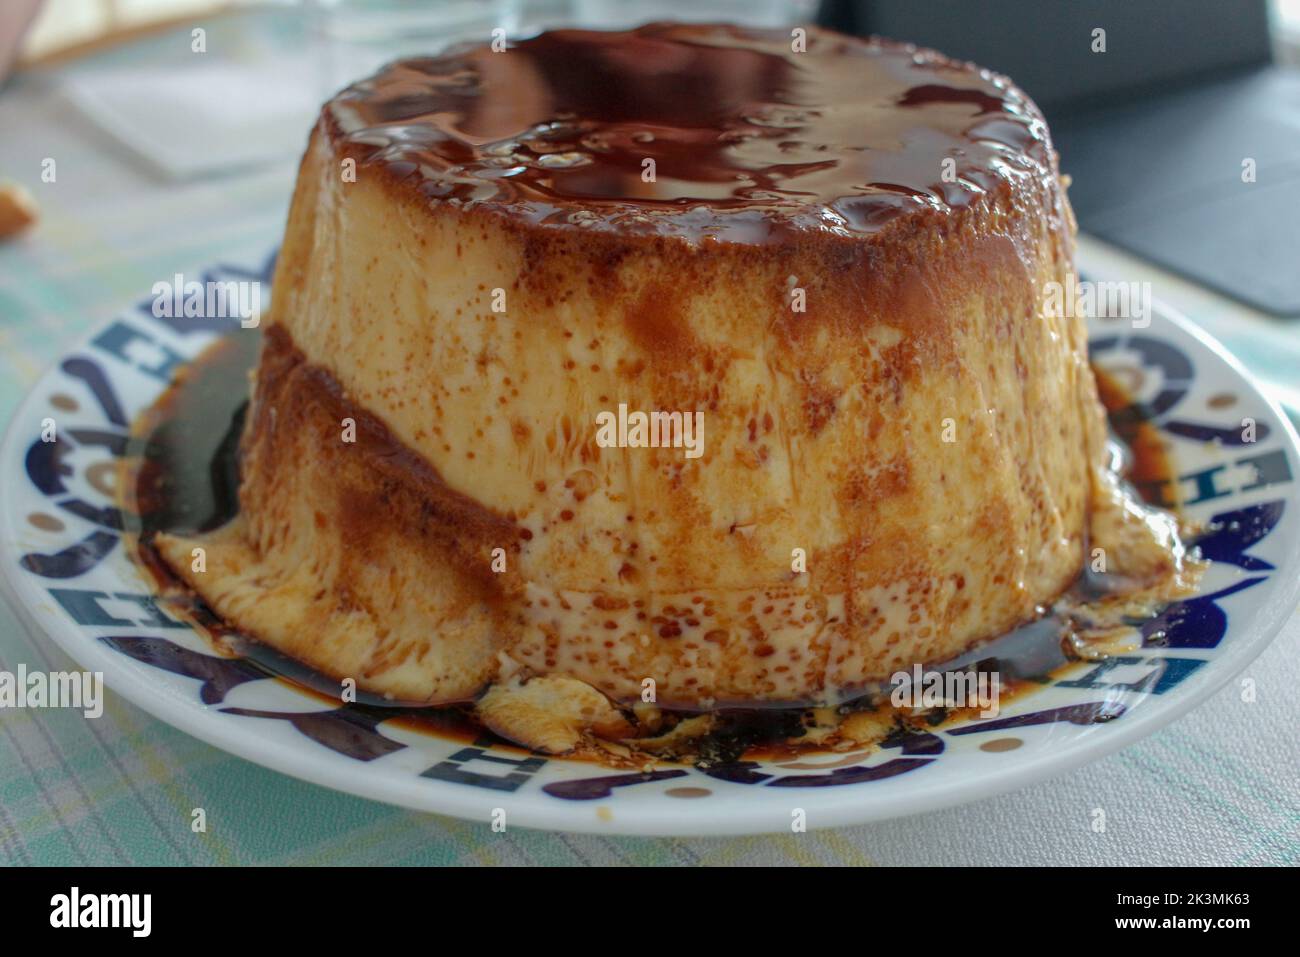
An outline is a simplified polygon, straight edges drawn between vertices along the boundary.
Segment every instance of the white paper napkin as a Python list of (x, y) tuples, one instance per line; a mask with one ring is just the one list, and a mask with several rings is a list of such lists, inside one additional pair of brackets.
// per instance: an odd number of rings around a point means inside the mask
[(218, 61), (172, 68), (86, 71), (69, 75), (60, 82), (64, 93), (85, 117), (158, 171), (174, 180), (191, 179), (259, 165), (301, 153), (318, 105), (317, 93), (305, 63), (274, 62), (252, 66)]

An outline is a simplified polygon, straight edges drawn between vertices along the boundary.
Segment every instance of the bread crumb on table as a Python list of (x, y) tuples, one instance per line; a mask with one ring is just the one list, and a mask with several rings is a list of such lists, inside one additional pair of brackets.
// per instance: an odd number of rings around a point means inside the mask
[(38, 212), (35, 202), (26, 190), (14, 183), (0, 183), (0, 241), (16, 235), (29, 227), (38, 220)]

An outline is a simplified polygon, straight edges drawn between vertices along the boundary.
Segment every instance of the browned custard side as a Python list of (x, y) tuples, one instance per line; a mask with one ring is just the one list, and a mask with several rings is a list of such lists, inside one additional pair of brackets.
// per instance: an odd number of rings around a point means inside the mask
[[(685, 732), (664, 713), (843, 704), (914, 664), (942, 662), (1040, 616), (1075, 583), (1093, 547), (1104, 547), (1120, 586), (1087, 627), (1183, 592), (1191, 575), (1171, 518), (1133, 508), (1107, 467), (1106, 424), (1087, 360), (1084, 318), (1044, 314), (1043, 291), (1072, 275), (1072, 221), (1042, 115), (1007, 79), (912, 47), (812, 31), (806, 52), (792, 51), (789, 36), (717, 26), (654, 25), (619, 35), (560, 30), (497, 54), (475, 46), (393, 65), (326, 104), (300, 169), (242, 442), (238, 517), (219, 528), (157, 534), (156, 552), (224, 621), (311, 668), (395, 701), (474, 702), (482, 721), (513, 739), (552, 753), (664, 729), (683, 738), (719, 719), (703, 717)], [(596, 439), (599, 417), (624, 407), (701, 416), (704, 451), (606, 446)], [(188, 561), (196, 546), (208, 556), (201, 574)]]
[[(186, 535), (223, 526), (238, 514), (238, 443), (248, 402), (238, 387), (256, 362), (259, 335), (247, 331), (219, 342), (181, 372), (176, 383), (134, 424), (133, 454), (124, 459), (121, 506), (135, 521), (132, 554), (147, 572), (171, 612), (195, 624), (208, 635), (218, 653), (237, 655), (262, 667), (267, 674), (337, 703), (339, 678), (313, 671), (230, 629), (164, 562), (152, 544), (159, 531)], [(633, 730), (618, 741), (587, 735), (570, 755), (618, 767), (644, 767), (649, 762), (717, 763), (734, 760), (782, 759), (812, 752), (857, 752), (905, 731), (931, 730), (973, 715), (971, 708), (898, 709), (888, 703), (888, 687), (837, 708), (736, 709), (708, 714), (660, 712), (642, 708), (624, 713)], [(1000, 674), (1002, 707), (1043, 684), (1084, 657), (1115, 650), (1080, 637), (1087, 630), (1060, 608), (1034, 622), (987, 642), (972, 666)], [(361, 705), (382, 710), (407, 729), (472, 743), (487, 732), (471, 701), (432, 707), (360, 692)], [(1148, 487), (1178, 488), (1162, 442), (1148, 425), (1130, 422), (1123, 477)], [(1082, 607), (1107, 595), (1105, 576), (1083, 576), (1071, 587)], [(1097, 372), (1107, 411), (1126, 409), (1131, 403), (1118, 383)]]

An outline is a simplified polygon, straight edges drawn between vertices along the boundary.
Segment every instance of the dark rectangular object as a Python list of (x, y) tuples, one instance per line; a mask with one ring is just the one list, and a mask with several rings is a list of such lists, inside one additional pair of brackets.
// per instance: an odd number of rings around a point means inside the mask
[[(1043, 107), (1072, 184), (1071, 198), (1083, 230), (1264, 310), (1282, 315), (1300, 315), (1300, 71), (1272, 65), (1267, 2), (1246, 0), (1226, 5), (1216, 0), (1091, 0), (1087, 3), (1049, 3), (1042, 0), (993, 0), (981, 4), (951, 0), (833, 0), (822, 5), (825, 22), (850, 33), (890, 35), (1007, 73)], [(1105, 53), (1093, 53), (1094, 29), (1105, 29)], [(1253, 161), (1255, 182), (1243, 181), (1243, 162)]]

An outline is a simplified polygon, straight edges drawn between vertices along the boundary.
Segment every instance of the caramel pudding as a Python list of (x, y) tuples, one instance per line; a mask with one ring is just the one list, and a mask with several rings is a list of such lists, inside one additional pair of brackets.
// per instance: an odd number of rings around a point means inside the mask
[[(432, 703), (477, 701), (486, 724), (531, 747), (563, 753), (589, 735), (618, 738), (633, 734), (633, 704), (700, 712), (740, 705), (837, 705), (915, 663), (939, 663), (1045, 613), (1102, 550), (1121, 606), (1179, 595), (1190, 577), (1172, 517), (1133, 503), (1109, 466), (1106, 423), (1087, 358), (1085, 319), (1045, 313), (1044, 292), (1073, 274), (1073, 221), (1046, 125), (1036, 106), (1005, 77), (912, 46), (809, 29), (805, 50), (787, 32), (655, 23), (627, 33), (551, 31), (498, 52), (476, 45), (393, 64), (327, 102), (311, 134), (293, 198), (240, 450), (239, 516), (208, 535), (160, 534), (153, 543), (170, 567), (232, 626), (326, 674), (395, 700)], [(600, 442), (600, 423), (628, 408), (700, 423), (698, 456), (674, 443)]]

